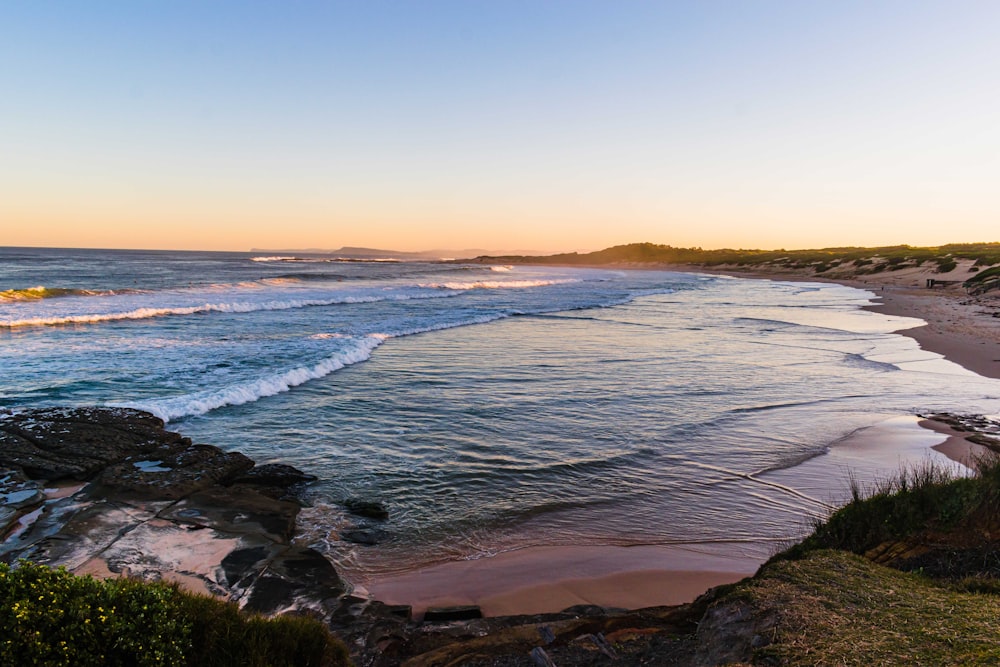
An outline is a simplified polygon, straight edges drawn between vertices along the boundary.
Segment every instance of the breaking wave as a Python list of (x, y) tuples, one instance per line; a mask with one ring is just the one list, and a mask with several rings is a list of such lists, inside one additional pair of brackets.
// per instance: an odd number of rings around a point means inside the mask
[(118, 293), (113, 291), (103, 290), (91, 290), (67, 288), (50, 288), (40, 285), (34, 287), (19, 289), (13, 289), (0, 291), (0, 301), (31, 301), (68, 296), (93, 296), (112, 295)]
[(149, 400), (117, 405), (116, 407), (131, 407), (149, 411), (166, 422), (186, 416), (200, 415), (225, 406), (240, 405), (278, 394), (311, 380), (320, 378), (344, 367), (370, 359), (372, 351), (382, 343), (384, 339), (374, 336), (356, 339), (351, 348), (337, 353), (311, 366), (303, 366), (252, 381), (233, 385), (219, 389), (205, 390), (181, 396)]
[(200, 415), (222, 407), (240, 405), (285, 392), (308, 381), (324, 377), (347, 366), (368, 360), (375, 349), (388, 339), (476, 324), (482, 324), (509, 317), (507, 313), (496, 313), (469, 318), (455, 322), (445, 322), (386, 333), (374, 333), (359, 338), (337, 333), (315, 334), (310, 339), (352, 339), (352, 346), (329, 357), (312, 366), (302, 366), (255, 380), (228, 386), (223, 388), (204, 390), (179, 396), (116, 404), (115, 407), (130, 407), (148, 411), (167, 422), (185, 417)]
[(206, 303), (192, 306), (160, 307), (144, 307), (131, 310), (105, 313), (89, 313), (70, 315), (58, 315), (6, 320), (0, 320), (0, 327), (15, 328), (35, 326), (47, 326), (73, 324), (87, 324), (128, 320), (137, 320), (170, 316), (189, 315), (212, 312), (231, 313), (245, 313), (259, 311), (274, 311), (319, 306), (328, 306), (342, 304), (373, 303), (387, 301), (403, 301), (417, 299), (441, 298), (448, 295), (432, 294), (390, 294), (375, 296), (342, 296), (326, 299), (297, 299), (256, 302)]

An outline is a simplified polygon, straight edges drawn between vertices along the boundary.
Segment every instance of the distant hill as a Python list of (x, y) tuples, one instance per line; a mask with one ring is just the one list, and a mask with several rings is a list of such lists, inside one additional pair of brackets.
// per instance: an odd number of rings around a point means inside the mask
[(615, 266), (635, 268), (684, 265), (688, 266), (807, 275), (820, 275), (833, 278), (855, 278), (872, 274), (906, 273), (904, 269), (929, 275), (941, 283), (962, 283), (973, 295), (1000, 289), (1000, 243), (949, 244), (937, 247), (916, 247), (905, 245), (867, 248), (863, 247), (844, 247), (798, 250), (717, 249), (683, 248), (647, 243), (621, 245), (590, 253), (565, 253), (543, 256), (518, 255), (480, 256), (471, 261), (482, 263), (567, 265), (578, 266)]
[(863, 247), (842, 247), (800, 250), (718, 249), (684, 248), (648, 243), (631, 243), (588, 253), (565, 253), (541, 256), (511, 255), (476, 256), (475, 261), (483, 263), (534, 263), (580, 265), (626, 264), (691, 264), (707, 266), (726, 265), (749, 266), (764, 264), (782, 265), (791, 268), (820, 267), (824, 264), (837, 264), (849, 261), (879, 258), (891, 265), (928, 262), (943, 263), (949, 259), (973, 259), (981, 266), (1000, 263), (1000, 243), (949, 244), (937, 247), (916, 247), (905, 245), (867, 248)]

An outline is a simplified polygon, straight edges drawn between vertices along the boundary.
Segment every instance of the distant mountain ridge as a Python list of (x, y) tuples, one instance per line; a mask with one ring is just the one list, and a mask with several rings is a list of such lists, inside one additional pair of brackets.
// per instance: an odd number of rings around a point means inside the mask
[[(402, 251), (361, 247), (344, 246), (338, 249), (324, 249), (320, 248), (290, 249), (251, 248), (249, 252), (275, 254), (318, 255), (327, 255), (351, 259), (391, 259), (415, 261), (424, 261), (470, 259), (498, 252), (480, 248), (472, 249), (435, 249), (423, 251)], [(503, 251), (503, 254), (522, 255), (538, 255), (537, 251), (525, 250), (514, 250), (512, 251)]]

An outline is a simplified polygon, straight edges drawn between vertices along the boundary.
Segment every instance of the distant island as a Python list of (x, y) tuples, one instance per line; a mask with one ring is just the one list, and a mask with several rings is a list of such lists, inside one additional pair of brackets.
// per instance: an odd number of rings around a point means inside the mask
[(490, 251), (482, 248), (474, 249), (435, 249), (423, 251), (402, 251), (361, 247), (345, 246), (337, 249), (308, 248), (304, 249), (273, 249), (251, 248), (250, 252), (257, 253), (297, 255), (319, 255), (345, 259), (366, 260), (389, 259), (400, 261), (427, 261), (458, 260), (487, 255)]

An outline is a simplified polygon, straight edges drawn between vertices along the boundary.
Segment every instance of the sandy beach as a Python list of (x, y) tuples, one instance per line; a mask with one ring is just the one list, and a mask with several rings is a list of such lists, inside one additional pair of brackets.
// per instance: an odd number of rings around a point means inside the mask
[[(833, 282), (874, 292), (876, 303), (866, 308), (891, 315), (919, 318), (925, 321), (927, 325), (898, 331), (917, 341), (923, 349), (936, 353), (982, 376), (1000, 379), (1000, 294), (995, 293), (979, 296), (969, 296), (960, 283), (972, 275), (973, 261), (961, 259), (950, 273), (939, 273), (928, 267), (914, 267), (868, 275), (858, 275), (852, 270), (831, 270), (819, 275), (802, 271), (779, 271), (770, 266), (759, 270), (748, 270), (744, 267), (663, 266), (675, 270), (789, 281)], [(927, 280), (944, 281), (951, 283), (927, 288)]]
[(488, 616), (553, 612), (577, 605), (590, 605), (631, 609), (688, 602), (713, 586), (737, 581), (754, 573), (759, 565), (755, 559), (708, 554), (687, 546), (644, 545), (631, 547), (611, 546), (537, 547), (508, 552), (491, 558), (449, 562), (381, 579), (371, 585), (368, 592), (381, 601), (391, 604), (410, 604), (418, 617), (429, 607), (476, 605)]
[[(682, 546), (602, 547), (534, 547), (474, 561), (449, 562), (372, 581), (366, 592), (387, 603), (412, 605), (417, 616), (430, 607), (477, 604), (487, 616), (552, 612), (582, 604), (634, 609), (649, 606), (678, 604), (691, 601), (710, 587), (732, 582), (755, 573), (760, 558), (740, 557), (735, 547), (731, 556), (700, 553)], [(898, 332), (916, 340), (921, 347), (982, 376), (1000, 378), (1000, 302), (998, 296), (969, 297), (960, 286), (926, 288), (927, 279), (959, 281), (968, 277), (971, 262), (962, 262), (952, 274), (940, 274), (920, 267), (859, 277), (848, 272), (820, 276), (804, 273), (747, 270), (728, 267), (662, 266), (658, 268), (776, 280), (834, 282), (872, 291), (877, 302), (866, 308), (888, 314), (922, 319), (928, 324)], [(900, 417), (853, 435), (838, 444), (833, 457), (844, 462), (891, 457), (887, 465), (912, 463), (931, 450), (965, 466), (986, 451), (946, 425), (913, 417)], [(828, 464), (817, 463), (774, 474), (790, 483), (804, 484), (815, 496), (833, 499), (843, 494), (842, 482), (829, 479)]]

